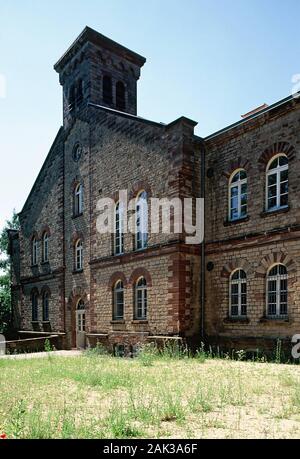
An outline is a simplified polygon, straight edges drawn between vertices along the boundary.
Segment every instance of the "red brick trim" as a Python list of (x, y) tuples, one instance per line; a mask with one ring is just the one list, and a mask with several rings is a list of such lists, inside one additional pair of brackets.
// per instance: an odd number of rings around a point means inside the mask
[(51, 292), (50, 288), (46, 285), (42, 287), (41, 291), (41, 295), (42, 297), (44, 293), (48, 293), (49, 297), (51, 297)]
[(126, 277), (123, 272), (116, 272), (111, 275), (111, 276), (108, 283), (108, 290), (111, 291), (114, 286), (115, 285), (117, 281), (121, 280), (123, 283), (124, 287), (128, 286), (127, 285), (127, 281)]
[(38, 296), (39, 298), (40, 294), (39, 291), (37, 287), (33, 287), (30, 291), (30, 298), (32, 298), (32, 296), (35, 292)]
[(253, 270), (249, 262), (245, 259), (239, 258), (240, 259), (236, 259), (232, 260), (225, 265), (224, 266), (221, 272), (221, 277), (224, 277), (229, 278), (233, 271), (237, 269), (241, 269), (245, 271), (247, 275), (252, 273), (254, 271)]
[(136, 182), (132, 187), (129, 193), (129, 198), (130, 200), (136, 198), (141, 191), (145, 191), (147, 194), (147, 196), (148, 198), (152, 196), (151, 188), (149, 184), (145, 181), (138, 181), (140, 182)]
[(75, 309), (79, 300), (81, 299), (84, 301), (86, 308), (87, 310), (88, 308), (88, 303), (89, 305), (87, 293), (83, 289), (82, 287), (74, 287), (69, 297), (69, 309)]
[(44, 234), (48, 234), (48, 236), (52, 236), (51, 235), (50, 227), (48, 225), (44, 225), (41, 230), (40, 234), (41, 234), (40, 238), (42, 239), (44, 235)]
[(75, 177), (71, 183), (71, 193), (74, 194), (76, 187), (80, 184), (81, 184), (83, 188), (84, 186), (83, 181), (81, 180), (77, 177)]
[(295, 261), (286, 253), (279, 251), (280, 252), (275, 252), (269, 255), (266, 255), (261, 261), (259, 266), (256, 271), (256, 277), (260, 278), (266, 276), (268, 272), (272, 265), (279, 264), (283, 264), (287, 269), (289, 276), (295, 276), (297, 272), (297, 265)]
[(76, 242), (80, 239), (83, 243), (84, 241), (84, 236), (82, 232), (77, 232), (77, 231), (73, 233), (71, 240), (71, 246), (75, 247)]
[(285, 154), (288, 158), (289, 161), (291, 161), (295, 158), (296, 154), (296, 150), (293, 146), (286, 142), (279, 142), (275, 143), (266, 149), (261, 155), (259, 159), (259, 164), (260, 170), (265, 170), (266, 167), (271, 158), (276, 155), (282, 153), (280, 154)]
[(37, 231), (34, 231), (31, 236), (31, 242), (32, 242), (34, 238), (38, 241), (40, 240), (39, 236)]
[(231, 161), (229, 167), (227, 171), (223, 172), (223, 176), (225, 176), (228, 180), (234, 172), (235, 171), (239, 169), (244, 169), (247, 173), (248, 176), (248, 171), (251, 170), (251, 163), (247, 160), (243, 159), (241, 156)]
[(144, 268), (136, 268), (132, 273), (128, 282), (128, 286), (133, 286), (140, 277), (144, 277), (146, 279), (147, 285), (148, 287), (152, 287), (152, 281), (150, 273)]

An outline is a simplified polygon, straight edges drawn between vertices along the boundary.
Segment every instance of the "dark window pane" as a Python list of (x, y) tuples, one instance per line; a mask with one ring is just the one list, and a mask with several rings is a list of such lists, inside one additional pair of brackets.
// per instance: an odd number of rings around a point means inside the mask
[(282, 166), (288, 164), (288, 158), (285, 156), (280, 156), (279, 159), (279, 165)]

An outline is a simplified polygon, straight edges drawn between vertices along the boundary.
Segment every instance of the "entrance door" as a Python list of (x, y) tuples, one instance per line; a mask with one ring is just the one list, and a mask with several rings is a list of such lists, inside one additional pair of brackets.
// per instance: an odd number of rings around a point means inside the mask
[(86, 344), (85, 329), (85, 313), (84, 304), (82, 300), (80, 300), (77, 307), (76, 316), (76, 344), (77, 348), (82, 349), (84, 349)]

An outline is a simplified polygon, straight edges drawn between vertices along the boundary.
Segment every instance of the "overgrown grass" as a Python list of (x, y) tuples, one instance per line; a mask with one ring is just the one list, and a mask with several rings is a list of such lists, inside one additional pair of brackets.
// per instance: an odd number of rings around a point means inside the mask
[(86, 353), (79, 357), (59, 357), (51, 354), (51, 358), (40, 359), (10, 360), (0, 359), (0, 433), (6, 433), (9, 438), (212, 438), (300, 438), (300, 366), (245, 361), (242, 353), (235, 356), (236, 360), (212, 358), (202, 349), (192, 358), (186, 349), (165, 349), (162, 353), (150, 345), (139, 354), (137, 359), (121, 359), (106, 355), (99, 349)]

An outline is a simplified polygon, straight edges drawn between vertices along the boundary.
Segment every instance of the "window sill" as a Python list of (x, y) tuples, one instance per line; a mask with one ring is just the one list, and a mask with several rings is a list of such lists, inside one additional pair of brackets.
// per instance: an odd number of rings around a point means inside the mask
[(43, 266), (47, 266), (48, 264), (48, 267), (50, 263), (49, 260), (47, 261), (42, 261), (41, 264)]
[(42, 321), (42, 325), (43, 324), (45, 325), (50, 324), (50, 320), (46, 320), (48, 321)]
[(135, 324), (148, 324), (148, 320), (146, 319), (135, 319), (130, 323)]
[(246, 222), (250, 220), (250, 218), (247, 214), (247, 216), (234, 220), (225, 220), (223, 223), (223, 224), (225, 227), (233, 225), (240, 224)]
[(260, 319), (260, 323), (277, 323), (275, 324), (282, 323), (289, 323), (290, 321), (288, 316), (277, 317), (273, 316), (275, 317), (263, 317)]
[(34, 325), (35, 324), (39, 324), (39, 321), (37, 320), (35, 320), (30, 322)]
[(72, 219), (75, 219), (80, 217), (83, 216), (83, 212), (82, 212), (78, 214), (73, 214)]
[(123, 319), (115, 319), (117, 320), (113, 320), (110, 322), (112, 325), (125, 324), (125, 320)]
[(83, 273), (83, 269), (79, 270), (73, 270), (72, 274), (78, 274)]
[(246, 324), (250, 323), (250, 321), (248, 317), (244, 317), (239, 316), (235, 317), (228, 317), (223, 320), (224, 323), (239, 323)]
[(38, 268), (38, 263), (34, 264), (32, 264), (31, 266), (31, 270), (32, 269)]
[(279, 214), (288, 212), (290, 210), (290, 206), (285, 206), (287, 207), (284, 207), (272, 210), (265, 210), (259, 215), (263, 218)]

